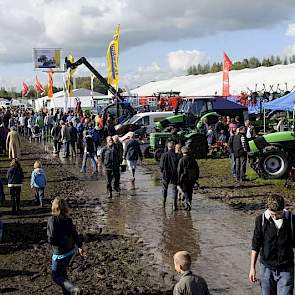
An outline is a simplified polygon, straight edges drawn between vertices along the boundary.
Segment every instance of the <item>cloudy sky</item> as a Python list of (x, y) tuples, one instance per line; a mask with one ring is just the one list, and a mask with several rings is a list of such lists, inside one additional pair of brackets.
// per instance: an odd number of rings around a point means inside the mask
[[(103, 75), (107, 72), (105, 66), (106, 60), (105, 55), (116, 25), (121, 23), (120, 68), (120, 86), (132, 88), (150, 81), (184, 74), (189, 65), (208, 62), (222, 61), (223, 50), (234, 60), (254, 56), (286, 55), (295, 53), (295, 0), (289, 0), (186, 0), (39, 0), (0, 0), (0, 86), (21, 88), (21, 80), (32, 84), (36, 73), (33, 68), (32, 59), (32, 48), (61, 47), (64, 55), (71, 53), (76, 57), (86, 56)], [(37, 72), (39, 79), (43, 82), (47, 81), (45, 73)], [(80, 68), (79, 75), (88, 75), (86, 69)], [(60, 83), (61, 77), (57, 74), (55, 78), (56, 84)]]

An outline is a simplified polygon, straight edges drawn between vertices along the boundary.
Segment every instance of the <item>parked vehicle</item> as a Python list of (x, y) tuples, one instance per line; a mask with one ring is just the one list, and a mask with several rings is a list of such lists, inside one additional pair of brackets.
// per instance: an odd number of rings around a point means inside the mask
[(0, 108), (6, 108), (4, 109), (9, 108), (11, 107), (11, 102), (7, 100), (1, 100), (0, 103)]
[(271, 133), (257, 138), (249, 142), (249, 158), (251, 167), (255, 170), (258, 175), (265, 178), (270, 178), (274, 179), (279, 178), (283, 178), (287, 176), (290, 170), (295, 163), (295, 135), (293, 131), (287, 131), (281, 132)]
[(168, 117), (173, 116), (174, 113), (172, 111), (169, 111), (165, 112), (145, 112), (136, 114), (132, 117), (121, 124), (116, 125), (116, 129), (118, 134), (120, 135), (124, 135), (125, 134), (129, 131), (134, 131), (138, 134), (148, 134), (155, 130), (156, 123), (159, 122)]

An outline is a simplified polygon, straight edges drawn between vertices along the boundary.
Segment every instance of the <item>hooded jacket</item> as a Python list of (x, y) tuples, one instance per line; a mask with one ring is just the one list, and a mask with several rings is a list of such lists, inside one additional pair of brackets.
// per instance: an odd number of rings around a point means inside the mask
[(47, 180), (45, 172), (42, 168), (37, 168), (32, 171), (31, 180), (31, 187), (38, 188), (44, 188), (46, 186)]

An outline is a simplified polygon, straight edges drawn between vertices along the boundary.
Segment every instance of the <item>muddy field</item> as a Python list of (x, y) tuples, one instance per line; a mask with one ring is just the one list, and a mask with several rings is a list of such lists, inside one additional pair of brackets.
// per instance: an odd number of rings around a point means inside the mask
[[(259, 285), (251, 286), (247, 281), (251, 235), (255, 216), (264, 209), (267, 194), (271, 192), (282, 193), (288, 200), (288, 204), (292, 209), (294, 202), (294, 191), (284, 188), (284, 181), (261, 180), (249, 169), (248, 174), (249, 181), (245, 182), (241, 188), (235, 188), (235, 181), (230, 175), (230, 163), (228, 159), (199, 161), (201, 173), (199, 190), (195, 191), (192, 212), (181, 211), (172, 211), (172, 201), (169, 197), (166, 209), (162, 208), (161, 190), (159, 186), (159, 173), (157, 163), (148, 161), (138, 169), (136, 183), (132, 185), (128, 172), (121, 174), (122, 192), (110, 201), (106, 198), (104, 178), (100, 176), (80, 175), (80, 158), (65, 160), (52, 156), (50, 147), (24, 143), (25, 151), (22, 162), (25, 173), (25, 183), (22, 196), (23, 213), (18, 217), (10, 215), (10, 203), (8, 194), (5, 206), (0, 209), (5, 226), (3, 242), (0, 246), (0, 293), (15, 294), (60, 294), (60, 290), (53, 284), (50, 275), (50, 249), (46, 240), (46, 222), (50, 212), (50, 201), (56, 196), (66, 197), (71, 208), (71, 213), (79, 232), (83, 234), (85, 248), (88, 254), (87, 258), (75, 257), (70, 269), (70, 276), (77, 285), (82, 286), (85, 294), (172, 294), (172, 289), (178, 278), (173, 269), (172, 257), (175, 252), (184, 249), (191, 252), (193, 259), (192, 270), (207, 279), (211, 294), (223, 294), (236, 295), (259, 294)], [(34, 160), (41, 158), (49, 179), (49, 183), (46, 192), (46, 207), (41, 209), (34, 206), (33, 194), (28, 184)], [(2, 158), (0, 164), (2, 170), (9, 165), (6, 158)]]
[[(85, 251), (89, 254), (86, 258), (76, 257), (73, 262), (70, 269), (70, 275), (74, 282), (83, 288), (83, 294), (168, 294), (175, 282), (174, 276), (167, 277), (167, 273), (155, 268), (153, 262), (153, 257), (145, 251), (143, 240), (134, 234), (126, 235), (121, 235), (101, 225), (101, 220), (104, 216), (101, 203), (105, 200), (104, 190), (91, 193), (87, 190), (84, 179), (80, 179), (78, 167), (73, 163), (65, 163), (61, 164), (60, 160), (44, 152), (42, 147), (34, 146), (25, 143), (25, 150), (22, 161), (25, 177), (25, 183), (22, 196), (22, 211), (20, 216), (10, 216), (10, 207), (9, 197), (7, 193), (4, 207), (1, 207), (1, 220), (5, 222), (3, 241), (0, 245), (0, 293), (9, 294), (60, 294), (61, 292), (52, 282), (50, 275), (50, 249), (47, 243), (46, 230), (46, 222), (50, 212), (50, 202), (56, 195), (66, 198), (71, 208), (71, 214), (79, 232), (83, 234)], [(38, 208), (34, 206), (33, 195), (29, 187), (30, 174), (34, 160), (40, 158), (50, 180), (46, 192), (46, 208)], [(8, 165), (7, 159), (1, 158), (1, 170)], [(87, 183), (97, 181), (96, 177), (87, 177)]]

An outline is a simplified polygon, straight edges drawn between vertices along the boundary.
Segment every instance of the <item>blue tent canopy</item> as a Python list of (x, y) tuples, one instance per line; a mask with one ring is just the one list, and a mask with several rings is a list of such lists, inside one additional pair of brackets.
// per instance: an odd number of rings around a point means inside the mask
[(263, 103), (262, 107), (265, 109), (276, 110), (289, 111), (291, 111), (295, 110), (295, 92), (292, 92), (286, 95), (269, 102)]

